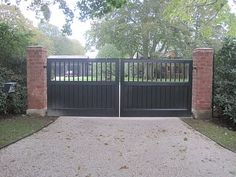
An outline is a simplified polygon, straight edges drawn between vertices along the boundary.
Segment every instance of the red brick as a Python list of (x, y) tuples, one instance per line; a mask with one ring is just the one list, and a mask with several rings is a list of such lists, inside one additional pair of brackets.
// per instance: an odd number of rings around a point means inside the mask
[(209, 111), (210, 112), (212, 108), (212, 92), (213, 72), (213, 56), (214, 52), (213, 49), (204, 49), (198, 48), (200, 49), (195, 49), (193, 52), (193, 66), (194, 66), (198, 67), (196, 68), (198, 69), (193, 71), (193, 77), (192, 98), (192, 109), (197, 112), (205, 111)]
[(44, 48), (40, 47), (31, 47), (27, 48), (27, 85), (28, 105), (28, 109), (46, 109), (47, 107), (47, 83), (46, 70), (44, 67), (47, 63), (47, 52)]

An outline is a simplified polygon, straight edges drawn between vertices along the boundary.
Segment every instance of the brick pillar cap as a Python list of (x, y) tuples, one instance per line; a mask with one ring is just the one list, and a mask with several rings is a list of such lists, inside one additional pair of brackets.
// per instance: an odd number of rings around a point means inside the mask
[(42, 46), (38, 46), (40, 45), (36, 46), (29, 46), (28, 45), (27, 50), (38, 49), (47, 50)]
[(205, 52), (206, 51), (213, 52), (215, 50), (212, 48), (196, 48), (196, 50), (195, 48), (193, 52), (204, 51)]

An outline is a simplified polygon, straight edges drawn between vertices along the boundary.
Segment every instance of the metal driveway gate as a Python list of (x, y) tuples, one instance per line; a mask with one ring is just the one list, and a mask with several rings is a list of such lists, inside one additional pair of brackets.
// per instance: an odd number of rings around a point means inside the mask
[(140, 117), (145, 116), (154, 116), (158, 117), (163, 116), (191, 116), (192, 86), (192, 60), (171, 60), (163, 59), (161, 60), (121, 60), (121, 116), (136, 116)]
[(119, 60), (111, 59), (86, 59), (88, 58), (81, 59), (59, 58), (48, 58), (48, 114), (65, 115), (93, 116), (119, 116)]
[(177, 59), (173, 60), (164, 59), (160, 60), (148, 59), (149, 60), (129, 59), (90, 59), (86, 58), (82, 59), (53, 57), (48, 57), (48, 114), (55, 115), (101, 116), (119, 116), (119, 111), (121, 116), (187, 116), (191, 115), (192, 85), (192, 60), (181, 60)]

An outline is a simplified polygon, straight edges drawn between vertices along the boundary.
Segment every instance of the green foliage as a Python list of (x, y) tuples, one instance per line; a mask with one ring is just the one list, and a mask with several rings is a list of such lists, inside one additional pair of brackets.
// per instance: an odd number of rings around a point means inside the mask
[(4, 95), (0, 90), (0, 114), (6, 114), (7, 110), (7, 105), (6, 101), (7, 99), (6, 95)]
[[(127, 6), (131, 4), (142, 4), (149, 3), (153, 0), (76, 0), (75, 7), (71, 7), (65, 0), (49, 0), (45, 1), (39, 0), (30, 0), (31, 4), (28, 8), (36, 13), (36, 17), (40, 18), (44, 22), (49, 20), (51, 15), (51, 10), (52, 6), (57, 5), (62, 12), (64, 13), (66, 22), (62, 30), (65, 34), (71, 35), (71, 25), (75, 17), (78, 17), (82, 20), (98, 18), (102, 17), (106, 14), (115, 11), (120, 8)], [(214, 23), (214, 19), (222, 12), (220, 11), (225, 11), (224, 7), (227, 7), (227, 0), (173, 0), (169, 1), (161, 0), (155, 0), (152, 5), (156, 6), (157, 5), (161, 7), (161, 4), (168, 4), (164, 9), (164, 14), (165, 19), (170, 20), (174, 24), (178, 24), (180, 19), (186, 26), (190, 24), (198, 28), (200, 32), (202, 30), (199, 26), (209, 26), (210, 23)], [(234, 20), (233, 16), (229, 18), (233, 21), (232, 23), (236, 28), (235, 18)], [(16, 3), (19, 5), (22, 0), (16, 0)], [(10, 0), (3, 0), (6, 4), (10, 2)], [(231, 32), (235, 31), (230, 29), (230, 33)], [(155, 10), (151, 12), (156, 12)], [(206, 31), (209, 33), (209, 30)]]
[(229, 149), (235, 152), (236, 152), (236, 131), (232, 131), (234, 130), (234, 126), (233, 128), (232, 125), (225, 124), (222, 120), (214, 119), (208, 120), (192, 119), (186, 118), (184, 119), (180, 119), (182, 120), (191, 126), (196, 130), (208, 137), (216, 142)]
[(16, 92), (8, 95), (5, 94), (0, 91), (0, 114), (16, 114), (25, 113), (26, 107), (26, 66), (25, 55), (26, 47), (32, 44), (35, 45), (41, 45), (49, 48), (49, 54), (69, 54), (80, 55), (84, 54), (84, 49), (78, 41), (67, 38), (55, 27), (49, 29), (48, 31), (46, 26), (43, 32), (39, 30), (34, 27), (28, 22), (17, 8), (13, 6), (5, 6), (1, 5), (0, 10), (1, 14), (0, 15), (1, 22), (0, 23), (0, 87), (6, 82), (13, 81), (17, 82)]
[(92, 19), (97, 17), (101, 17), (117, 8), (119, 8), (126, 3), (126, 0), (89, 0), (82, 0), (77, 2), (77, 5), (80, 10), (80, 19), (85, 20), (90, 18)]
[(61, 37), (56, 37), (52, 39), (54, 43), (54, 54), (59, 55), (84, 55), (85, 53), (85, 51), (83, 47), (78, 40), (75, 40), (67, 38), (63, 36), (59, 36)]
[[(39, 25), (39, 29), (45, 34), (47, 38), (50, 42), (49, 44), (51, 44), (50, 51), (51, 51), (50, 54), (63, 55), (84, 55), (85, 53), (84, 47), (81, 44), (78, 40), (70, 39), (62, 34), (62, 32), (55, 26), (48, 23), (40, 23)], [(44, 40), (40, 42), (45, 44), (45, 40)]]
[(16, 65), (17, 71), (14, 71), (8, 68), (1, 66), (0, 67), (0, 86), (1, 86), (6, 82), (13, 81), (17, 82), (17, 85), (16, 92), (8, 95), (3, 93), (4, 92), (0, 91), (0, 114), (16, 114), (25, 113), (26, 107), (26, 79), (25, 75), (26, 75), (25, 69), (26, 69), (25, 65), (20, 65), (17, 63), (13, 64)]
[(22, 62), (25, 58), (26, 53), (25, 52), (26, 47), (29, 45), (31, 40), (33, 36), (32, 32), (33, 26), (22, 14), (19, 9), (15, 6), (10, 6), (1, 4), (0, 7), (0, 59), (0, 63), (6, 65), (14, 62), (17, 60), (21, 60)]
[(5, 23), (10, 26), (14, 27), (21, 31), (27, 32), (33, 28), (33, 26), (31, 22), (23, 16), (23, 15), (17, 6), (15, 6), (0, 4), (0, 21)]
[(235, 123), (236, 123), (236, 70), (236, 38), (226, 38), (223, 45), (222, 49), (216, 54), (215, 69), (215, 88), (214, 99), (214, 103), (217, 109), (220, 109), (224, 115)]
[(122, 56), (121, 52), (118, 50), (117, 49), (114, 45), (110, 44), (105, 44), (99, 51), (97, 57), (100, 58), (121, 58)]
[(33, 37), (31, 39), (30, 43), (33, 45), (37, 45), (42, 46), (47, 49), (48, 55), (50, 55), (54, 54), (55, 50), (54, 52), (55, 48), (54, 50), (54, 43), (48, 36), (38, 29), (35, 29), (31, 32), (33, 33)]
[[(158, 57), (167, 51), (176, 51), (179, 56), (190, 57), (192, 54), (192, 50), (197, 47), (212, 47), (219, 49), (226, 33), (234, 34), (229, 31), (234, 31), (233, 22), (236, 22), (236, 18), (234, 14), (231, 14), (227, 4), (220, 8), (215, 8), (216, 3), (211, 5), (198, 2), (193, 3), (193, 11), (186, 11), (187, 15), (172, 16), (172, 11), (169, 10), (172, 3), (173, 7), (172, 1), (140, 0), (129, 0), (125, 6), (118, 9), (109, 14), (99, 21), (94, 22), (90, 31), (87, 32), (87, 48), (93, 47), (94, 45), (99, 49), (107, 43), (113, 44), (117, 49), (121, 51), (123, 55), (127, 55), (132, 58), (136, 52), (140, 54), (145, 58), (149, 57)], [(182, 1), (176, 1), (176, 3), (188, 9)], [(178, 8), (177, 11), (182, 12)], [(230, 18), (232, 20), (225, 20)]]
[(9, 6), (0, 4), (0, 9), (0, 55), (0, 87), (2, 87), (4, 83), (11, 81), (17, 82), (17, 87), (15, 93), (7, 94), (2, 93), (2, 91), (0, 88), (0, 114), (17, 114), (24, 113), (26, 109), (26, 68), (25, 55), (26, 47), (30, 45), (33, 40), (33, 35), (32, 30), (36, 30), (31, 24), (22, 14), (19, 9), (15, 6)]
[[(84, 19), (84, 20), (89, 18), (100, 17), (110, 12), (116, 8), (120, 8), (122, 5), (126, 3), (126, 0), (77, 0), (76, 5), (75, 7), (71, 7), (67, 2), (66, 0), (49, 0), (45, 1), (39, 0), (31, 0), (28, 9), (32, 10), (35, 14), (37, 18), (41, 20), (43, 22), (48, 22), (51, 16), (51, 12), (50, 8), (53, 6), (57, 5), (62, 12), (63, 12), (65, 19), (65, 23), (63, 26), (62, 31), (64, 34), (71, 35), (72, 33), (71, 26), (75, 17), (76, 13), (80, 12), (80, 19)], [(5, 0), (1, 2), (6, 4), (10, 4), (11, 0)], [(19, 6), (22, 0), (16, 0), (16, 4)]]
[(25, 55), (25, 50), (28, 45), (30, 40), (31, 34), (23, 31), (21, 31), (14, 27), (12, 27), (7, 24), (3, 22), (0, 22), (0, 63), (5, 64), (10, 60), (17, 58), (18, 59), (23, 59)]
[[(40, 45), (45, 47), (48, 49), (48, 53), (51, 54), (53, 50), (53, 44), (51, 40), (41, 31), (34, 27), (30, 21), (23, 16), (23, 15), (17, 6), (3, 5), (2, 3), (0, 6), (0, 21), (13, 31), (15, 32), (13, 33), (9, 32), (8, 33), (4, 32), (5, 36), (3, 36), (5, 42), (2, 42), (2, 45), (10, 49), (6, 50), (1, 50), (5, 52), (9, 51), (11, 58), (14, 51), (15, 53), (16, 49), (22, 52), (21, 53), (21, 54), (17, 53), (14, 58), (20, 58), (24, 59), (25, 57), (25, 51), (26, 45)], [(22, 44), (24, 38), (21, 37), (16, 40), (16, 37), (12, 37), (13, 35), (16, 32), (23, 36), (28, 37), (28, 41), (24, 41), (28, 44), (23, 45), (19, 45), (20, 41)], [(15, 45), (20, 47), (17, 47), (11, 46), (6, 42), (10, 39), (8, 39), (9, 38), (13, 38), (13, 41), (15, 41)], [(4, 45), (7, 43), (9, 45)], [(7, 37), (7, 33), (8, 34), (8, 38)], [(11, 52), (10, 50), (11, 48), (12, 50)]]
[(34, 115), (31, 116), (27, 115), (26, 116), (22, 115), (23, 116), (19, 115), (15, 116), (3, 116), (3, 118), (6, 117), (5, 119), (0, 119), (0, 148), (10, 144), (11, 143), (21, 139), (39, 130), (47, 125), (56, 119), (55, 117), (42, 117)]

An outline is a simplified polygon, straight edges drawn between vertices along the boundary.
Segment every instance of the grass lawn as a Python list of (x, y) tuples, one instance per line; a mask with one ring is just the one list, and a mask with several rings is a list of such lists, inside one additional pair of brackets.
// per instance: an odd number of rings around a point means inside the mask
[(8, 117), (0, 117), (0, 148), (5, 146), (9, 144), (27, 136), (39, 130), (50, 123), (54, 121), (57, 118), (52, 117), (40, 118), (42, 117), (34, 116), (12, 116)]
[(216, 120), (205, 120), (187, 119), (181, 119), (185, 122), (201, 133), (205, 135), (216, 142), (224, 147), (233, 151), (234, 152), (236, 152), (236, 131), (231, 130), (223, 125), (223, 124)]

